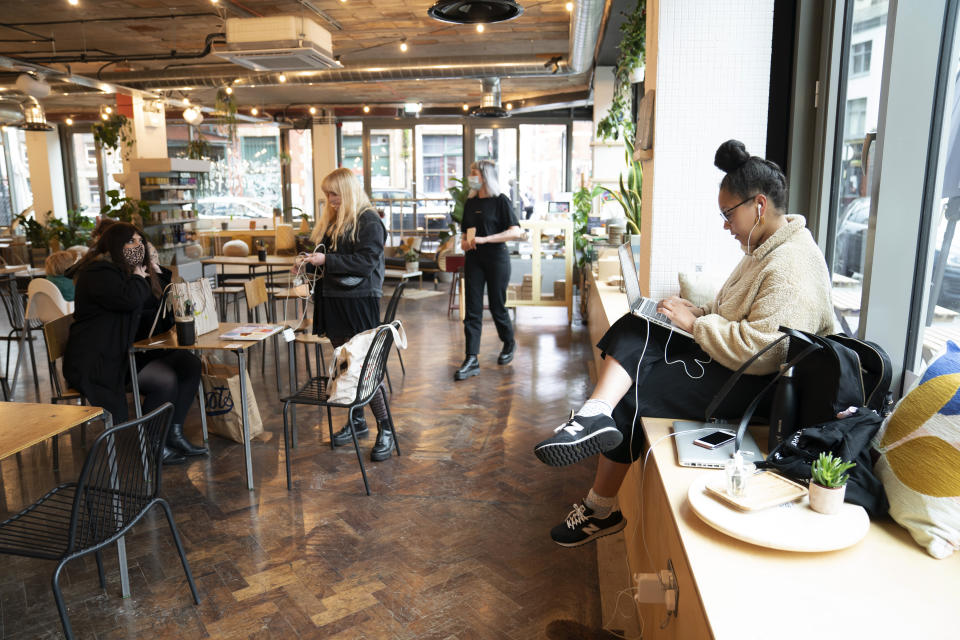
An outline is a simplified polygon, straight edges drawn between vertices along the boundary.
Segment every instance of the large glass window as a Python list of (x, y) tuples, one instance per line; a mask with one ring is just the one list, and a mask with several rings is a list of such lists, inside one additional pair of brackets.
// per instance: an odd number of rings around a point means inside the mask
[(13, 216), (18, 214), (33, 204), (33, 198), (30, 186), (30, 176), (26, 148), (25, 131), (10, 127), (3, 128), (5, 150), (10, 161), (11, 173), (8, 177), (12, 196)]
[(448, 195), (446, 189), (454, 185), (453, 178), (461, 178), (463, 163), (463, 127), (459, 125), (421, 125), (416, 127), (417, 147), (419, 151), (418, 164), (421, 176), (418, 182), (417, 195), (429, 198), (444, 198)]
[(518, 133), (516, 128), (478, 128), (474, 130), (474, 149), (475, 161), (484, 160), (491, 160), (496, 163), (498, 171), (498, 178), (501, 190), (511, 196), (514, 202), (522, 202), (522, 206), (526, 206), (528, 196), (522, 192), (517, 184), (517, 141)]
[(7, 164), (6, 146), (2, 135), (0, 135), (0, 226), (9, 226), (11, 223), (13, 212), (12, 196), (10, 186)]
[(372, 129), (368, 132), (370, 137), (371, 193), (373, 203), (384, 212), (387, 225), (389, 229), (412, 229), (417, 227), (416, 215), (413, 199), (414, 178), (413, 167), (413, 130), (408, 128)]
[(592, 177), (592, 159), (591, 146), (593, 131), (593, 121), (578, 120), (573, 122), (572, 131), (573, 136), (572, 149), (572, 172), (573, 178), (572, 187), (574, 191), (585, 185), (589, 185)]
[[(936, 166), (930, 168), (936, 175), (934, 210), (931, 219), (929, 254), (927, 262), (929, 266), (926, 283), (927, 305), (918, 322), (921, 326), (916, 328), (920, 332), (918, 357), (928, 360), (940, 350), (948, 339), (960, 343), (960, 230), (956, 229), (960, 216), (960, 27), (953, 37), (953, 51), (947, 59), (950, 60), (947, 88), (942, 105), (943, 116), (941, 130), (935, 133), (939, 136), (939, 156)], [(920, 362), (907, 360), (906, 366), (915, 371), (919, 370)]]
[(75, 178), (80, 206), (88, 215), (98, 214), (101, 206), (96, 147), (92, 133), (74, 133), (71, 137), (71, 144), (73, 155), (75, 171)]
[(290, 175), (290, 188), (291, 206), (298, 208), (300, 212), (294, 210), (293, 220), (297, 222), (296, 215), (302, 212), (312, 217), (316, 214), (314, 204), (312, 142), (312, 131), (308, 129), (291, 129), (289, 133)]
[(341, 130), (341, 166), (351, 169), (357, 178), (362, 184), (363, 180), (362, 124), (361, 122), (343, 122)]
[(850, 70), (841, 86), (839, 97), (843, 122), (837, 129), (844, 134), (838, 137), (834, 151), (834, 199), (831, 204), (830, 217), (833, 231), (831, 268), (833, 280), (833, 302), (853, 331), (857, 329), (862, 295), (862, 282), (865, 265), (867, 230), (871, 205), (869, 183), (872, 167), (869, 163), (869, 154), (873, 150), (869, 142), (877, 127), (883, 65), (870, 65), (868, 59), (882, 60), (885, 42), (888, 0), (870, 2), (856, 1), (846, 18), (850, 23), (850, 40), (843, 42)]
[(542, 215), (547, 213), (549, 202), (558, 201), (565, 195), (566, 124), (520, 124), (519, 129), (520, 143), (520, 191), (530, 195), (535, 214)]

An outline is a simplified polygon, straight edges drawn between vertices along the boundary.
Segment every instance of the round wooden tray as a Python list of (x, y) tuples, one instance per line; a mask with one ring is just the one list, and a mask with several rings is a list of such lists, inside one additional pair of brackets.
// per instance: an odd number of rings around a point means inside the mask
[(844, 503), (839, 513), (832, 515), (824, 515), (811, 510), (807, 497), (782, 506), (750, 512), (744, 512), (730, 507), (710, 495), (705, 488), (706, 483), (721, 472), (707, 472), (698, 477), (691, 485), (688, 491), (688, 500), (694, 513), (710, 526), (737, 539), (764, 547), (795, 552), (820, 552), (847, 548), (859, 542), (869, 530), (870, 522), (865, 510), (860, 506)]

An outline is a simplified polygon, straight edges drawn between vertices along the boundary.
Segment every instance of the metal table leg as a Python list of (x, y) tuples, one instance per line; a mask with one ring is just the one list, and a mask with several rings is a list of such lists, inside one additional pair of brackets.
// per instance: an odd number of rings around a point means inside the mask
[(242, 417), (243, 439), (247, 484), (247, 488), (252, 491), (254, 488), (252, 466), (249, 422), (248, 418), (247, 379), (246, 362), (245, 353), (242, 348), (236, 351), (238, 357), (239, 369), (241, 403)]
[(129, 357), (131, 381), (131, 386), (133, 394), (136, 418), (142, 417), (142, 409), (140, 399), (137, 366), (136, 368), (135, 352), (131, 349), (129, 352)]

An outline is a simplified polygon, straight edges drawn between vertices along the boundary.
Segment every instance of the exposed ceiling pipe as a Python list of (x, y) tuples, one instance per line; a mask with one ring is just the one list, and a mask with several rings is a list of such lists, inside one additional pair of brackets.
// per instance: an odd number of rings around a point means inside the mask
[[(396, 80), (467, 79), (556, 76), (560, 77), (580, 74), (590, 70), (598, 41), (605, 7), (605, 0), (579, 0), (571, 16), (570, 47), (569, 59), (565, 61), (558, 57), (546, 61), (542, 58), (529, 58), (519, 61), (517, 57), (423, 59), (396, 63), (359, 65), (336, 69), (286, 73), (286, 85), (355, 82), (378, 82)], [(276, 73), (252, 73), (231, 65), (215, 65), (210, 67), (180, 68), (152, 71), (103, 73), (103, 79), (141, 90), (224, 86), (231, 83), (239, 88), (243, 86), (275, 86), (281, 84)]]
[(119, 62), (180, 59), (197, 59), (206, 57), (210, 54), (213, 44), (225, 44), (226, 33), (221, 32), (217, 33), (211, 33), (206, 36), (204, 49), (200, 51), (182, 53), (172, 50), (167, 54), (107, 54), (90, 56), (84, 53), (78, 55), (32, 56), (21, 59), (25, 61), (37, 64), (44, 64), (82, 62), (90, 63), (103, 62)]

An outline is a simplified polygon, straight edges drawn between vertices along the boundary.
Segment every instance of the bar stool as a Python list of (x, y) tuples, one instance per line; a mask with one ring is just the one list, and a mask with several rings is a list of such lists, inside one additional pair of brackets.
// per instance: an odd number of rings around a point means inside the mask
[[(463, 282), (462, 275), (465, 259), (465, 255), (444, 255), (439, 258), (438, 262), (441, 270), (453, 274), (448, 297), (448, 318), (451, 317), (453, 310), (459, 310), (462, 318), (463, 314), (462, 303), (462, 297)], [(460, 301), (458, 304), (458, 290), (461, 290), (459, 295)]]

